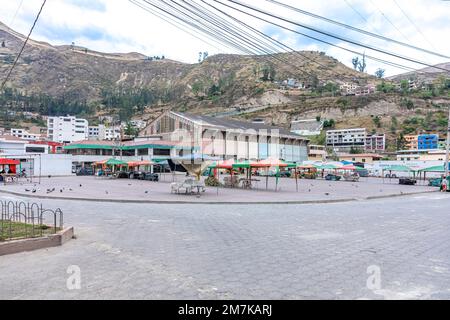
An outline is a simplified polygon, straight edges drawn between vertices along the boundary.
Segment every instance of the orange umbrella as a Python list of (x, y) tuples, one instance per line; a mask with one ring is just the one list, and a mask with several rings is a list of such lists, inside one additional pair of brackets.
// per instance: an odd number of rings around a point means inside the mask
[(279, 159), (273, 158), (268, 158), (268, 159), (260, 161), (256, 164), (256, 166), (261, 167), (288, 167), (288, 164), (283, 161)]
[(131, 167), (148, 166), (154, 165), (156, 164), (150, 161), (130, 161), (132, 162), (128, 162), (128, 166)]

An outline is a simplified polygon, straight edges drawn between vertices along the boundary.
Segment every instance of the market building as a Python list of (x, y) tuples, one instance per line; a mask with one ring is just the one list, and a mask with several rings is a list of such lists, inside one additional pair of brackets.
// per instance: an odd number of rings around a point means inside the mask
[[(157, 137), (166, 141), (177, 141), (190, 144), (192, 148), (198, 148), (198, 153), (223, 159), (250, 160), (263, 160), (271, 157), (296, 162), (301, 162), (308, 159), (308, 146), (309, 140), (285, 129), (260, 123), (245, 122), (236, 120), (180, 113), (172, 111), (167, 111), (141, 131), (144, 136)], [(183, 156), (179, 152), (178, 156)]]

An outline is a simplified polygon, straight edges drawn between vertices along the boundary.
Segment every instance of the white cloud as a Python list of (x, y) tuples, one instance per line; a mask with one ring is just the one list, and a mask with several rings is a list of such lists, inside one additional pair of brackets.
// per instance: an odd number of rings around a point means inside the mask
[[(33, 38), (55, 44), (68, 44), (73, 41), (77, 44), (95, 50), (109, 52), (128, 52), (135, 51), (150, 55), (165, 55), (169, 58), (186, 62), (196, 62), (199, 51), (208, 51), (212, 54), (233, 51), (222, 46), (215, 48), (183, 32), (137, 7), (127, 0), (48, 0), (41, 19), (34, 33)], [(349, 24), (418, 46), (443, 53), (449, 53), (450, 49), (448, 17), (450, 13), (450, 2), (434, 0), (396, 1), (426, 36), (427, 41), (407, 19), (392, 0), (346, 0), (367, 19), (368, 24), (348, 6), (345, 0), (328, 1), (322, 0), (306, 0), (301, 2), (300, 8)], [(258, 2), (247, 0), (245, 2), (293, 20), (312, 25), (334, 33), (345, 34), (362, 42), (433, 64), (446, 61), (446, 59), (426, 54), (390, 43), (361, 36), (357, 33), (350, 33), (337, 27), (274, 5), (262, 0)], [(27, 33), (33, 18), (40, 6), (41, 0), (25, 0), (16, 18), (12, 20), (22, 0), (0, 0), (0, 20), (22, 33)], [(293, 33), (270, 28), (276, 38), (297, 49), (312, 49), (324, 51), (350, 66), (353, 54), (318, 43), (313, 42)], [(269, 30), (269, 25), (234, 12), (233, 16), (243, 20), (261, 30)], [(376, 62), (368, 61), (369, 72), (373, 73), (379, 67), (387, 69), (387, 75), (403, 72)], [(421, 66), (366, 50), (368, 54), (418, 68)], [(377, 9), (373, 4), (374, 2), (401, 32), (396, 30)], [(299, 1), (289, 0), (278, 0), (299, 7)], [(349, 45), (345, 46), (361, 52), (365, 49)], [(322, 36), (306, 31), (322, 38)]]

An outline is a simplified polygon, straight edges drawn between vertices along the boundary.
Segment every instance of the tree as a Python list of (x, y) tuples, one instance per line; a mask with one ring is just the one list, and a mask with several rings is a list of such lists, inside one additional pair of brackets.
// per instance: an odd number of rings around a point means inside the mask
[(134, 137), (138, 136), (139, 132), (139, 130), (132, 125), (131, 122), (127, 122), (126, 127), (124, 131), (125, 135)]
[(409, 90), (409, 81), (407, 80), (402, 80), (401, 83), (401, 90), (403, 94), (406, 94)]
[(357, 70), (359, 63), (359, 57), (355, 57), (352, 59), (352, 63), (355, 70)]
[(361, 154), (363, 152), (360, 148), (356, 147), (354, 147), (352, 146), (349, 153), (352, 154)]
[(373, 118), (373, 121), (377, 128), (381, 128), (381, 118), (378, 116), (377, 116)]
[(375, 76), (380, 79), (384, 78), (385, 73), (385, 69), (378, 68), (375, 73)]
[(397, 139), (397, 150), (401, 150), (405, 149), (406, 143), (406, 139), (404, 137), (403, 133), (400, 133), (400, 134)]
[(362, 73), (366, 72), (366, 68), (367, 66), (366, 61), (365, 54), (363, 54), (363, 57), (361, 61), (359, 61), (358, 66), (358, 70)]

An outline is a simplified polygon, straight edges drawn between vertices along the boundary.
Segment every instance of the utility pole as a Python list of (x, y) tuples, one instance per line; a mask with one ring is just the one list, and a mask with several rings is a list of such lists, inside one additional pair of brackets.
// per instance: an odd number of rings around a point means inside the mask
[(450, 151), (450, 105), (449, 108), (449, 118), (447, 134), (446, 153), (445, 164), (445, 177), (446, 179), (449, 175), (449, 169)]

